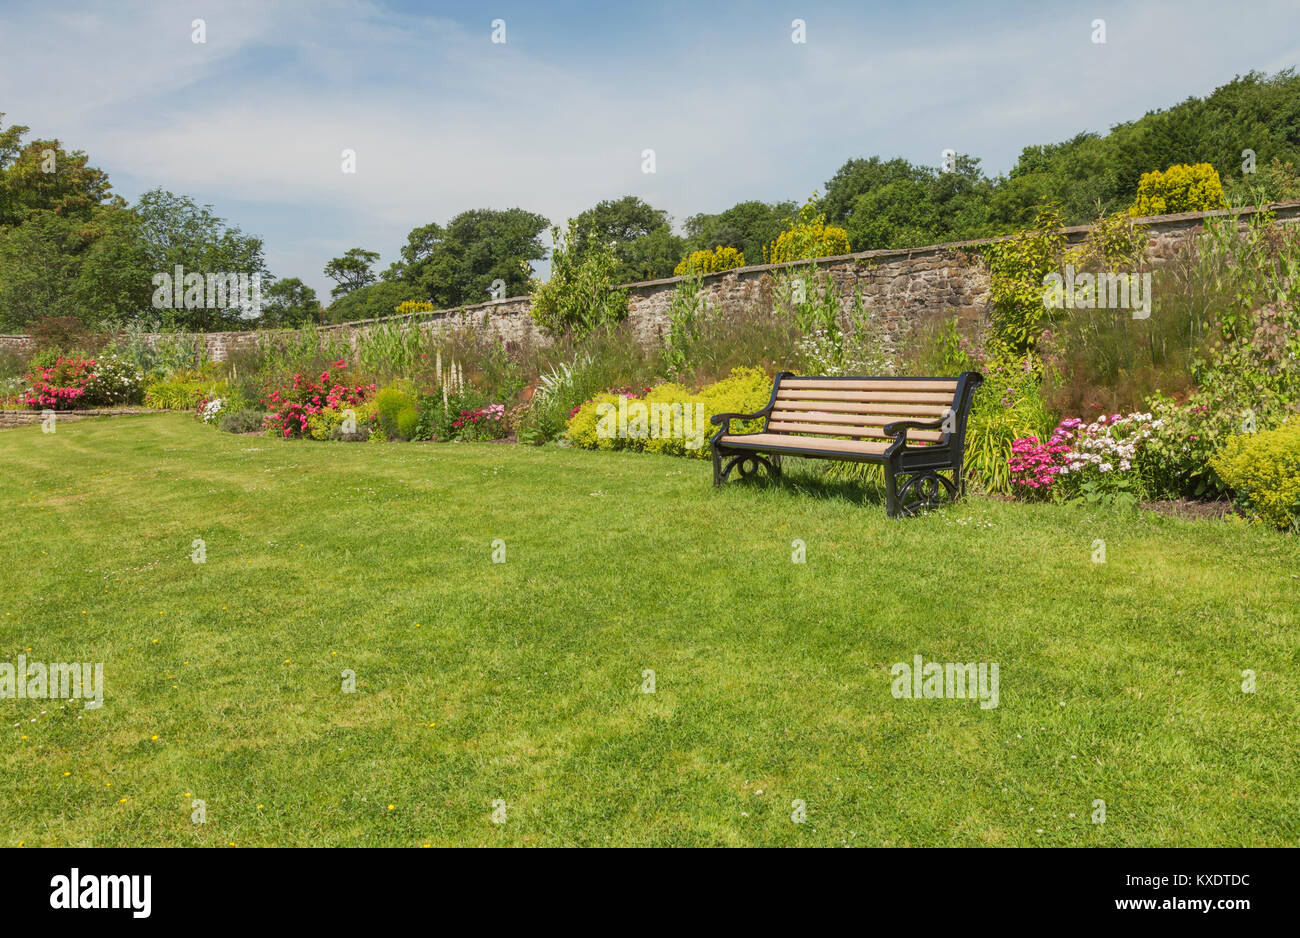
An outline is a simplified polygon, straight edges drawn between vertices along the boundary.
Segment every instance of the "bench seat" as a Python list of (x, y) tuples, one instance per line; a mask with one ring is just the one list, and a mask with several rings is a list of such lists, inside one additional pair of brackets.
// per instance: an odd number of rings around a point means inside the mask
[(813, 441), (805, 437), (793, 436), (787, 433), (760, 433), (733, 435), (724, 435), (721, 439), (722, 445), (776, 452), (782, 451), (799, 452), (814, 448), (834, 452), (851, 453), (865, 455), (882, 455), (890, 444), (884, 441), (848, 440), (823, 438), (816, 440), (816, 447), (812, 445)]
[[(785, 371), (776, 376), (768, 406), (753, 414), (718, 414), (710, 420), (720, 428), (712, 439), (715, 485), (723, 485), (732, 470), (738, 468), (743, 478), (756, 472), (760, 465), (779, 478), (783, 455), (876, 463), (884, 466), (888, 515), (910, 515), (943, 499), (955, 499), (964, 492), (963, 467), (965, 432), (973, 395), (984, 379), (976, 372), (965, 372), (956, 377), (856, 377), (800, 376)], [(730, 421), (765, 419), (761, 432), (730, 433)]]

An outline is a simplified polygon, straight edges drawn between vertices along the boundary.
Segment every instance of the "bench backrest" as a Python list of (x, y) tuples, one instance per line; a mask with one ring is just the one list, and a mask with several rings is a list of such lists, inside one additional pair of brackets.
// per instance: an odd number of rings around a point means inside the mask
[(957, 377), (825, 377), (797, 376), (783, 371), (775, 380), (771, 410), (765, 429), (768, 433), (785, 433), (802, 436), (839, 437), (885, 441), (894, 439), (883, 434), (883, 426), (901, 420), (935, 421), (952, 412), (951, 433), (945, 430), (908, 430), (907, 447), (949, 444), (959, 451), (963, 444), (971, 396), (983, 379), (975, 372), (965, 372)]

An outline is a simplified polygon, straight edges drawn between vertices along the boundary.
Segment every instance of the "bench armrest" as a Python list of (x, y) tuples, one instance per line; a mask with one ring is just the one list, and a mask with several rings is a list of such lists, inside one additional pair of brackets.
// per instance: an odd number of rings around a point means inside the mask
[(906, 419), (892, 422), (883, 427), (882, 432), (887, 436), (896, 437), (887, 449), (886, 455), (890, 456), (907, 446), (907, 431), (911, 429), (920, 430), (940, 430), (944, 428), (944, 423), (953, 413), (951, 409), (942, 418), (927, 421)]
[(897, 436), (901, 434), (905, 436), (907, 430), (911, 429), (922, 430), (933, 430), (942, 429), (945, 417), (931, 421), (907, 420), (899, 420), (886, 425), (881, 429), (886, 436)]
[(727, 413), (714, 414), (710, 419), (711, 423), (716, 426), (724, 427), (724, 431), (729, 429), (729, 422), (734, 419), (741, 420), (747, 420), (767, 416), (771, 410), (771, 405), (759, 411), (751, 414)]

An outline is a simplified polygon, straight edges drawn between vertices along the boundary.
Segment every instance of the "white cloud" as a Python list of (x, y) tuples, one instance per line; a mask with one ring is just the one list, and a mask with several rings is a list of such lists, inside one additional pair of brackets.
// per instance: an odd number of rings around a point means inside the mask
[[(852, 7), (837, 15), (809, 14), (809, 45), (793, 46), (784, 13), (753, 15), (726, 33), (666, 24), (665, 36), (592, 35), (590, 57), (533, 30), (513, 28), (507, 45), (490, 44), (489, 16), (471, 25), (438, 16), (397, 13), (371, 2), (174, 4), (137, 2), (67, 12), (36, 4), (0, 10), (6, 53), (0, 64), (0, 103), (10, 119), (88, 151), (128, 198), (156, 185), (195, 196), (245, 229), (265, 236), (272, 270), (328, 289), (320, 269), (328, 258), (358, 244), (381, 251), (387, 265), (411, 228), (474, 207), (524, 207), (560, 222), (600, 199), (636, 193), (680, 218), (749, 198), (802, 200), (849, 157), (878, 154), (935, 163), (944, 146), (983, 157), (990, 172), (1007, 169), (1023, 145), (1061, 140), (1083, 129), (1100, 130), (1199, 93), (1251, 68), (1277, 68), (1294, 60), (1295, 12), (1290, 5), (1258, 3), (1231, 16), (1212, 16), (1210, 5), (1153, 3), (1110, 6), (1106, 47), (1088, 42), (1090, 14), (1025, 6), (1002, 18), (980, 7), (869, 16)], [(642, 147), (657, 151), (658, 174), (640, 173)], [(208, 43), (190, 42), (190, 20), (205, 18)], [(342, 174), (340, 150), (357, 150), (358, 173)]]

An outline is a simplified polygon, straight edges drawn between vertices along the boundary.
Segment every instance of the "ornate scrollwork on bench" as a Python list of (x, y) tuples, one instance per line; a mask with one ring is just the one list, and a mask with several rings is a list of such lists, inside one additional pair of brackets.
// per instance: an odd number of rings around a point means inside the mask
[(932, 468), (911, 473), (903, 473), (896, 477), (905, 479), (898, 488), (898, 510), (903, 516), (911, 517), (919, 512), (931, 510), (938, 507), (946, 500), (950, 502), (955, 501), (958, 495), (956, 484), (951, 480)]

